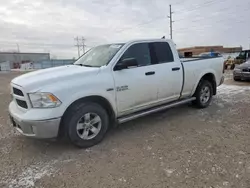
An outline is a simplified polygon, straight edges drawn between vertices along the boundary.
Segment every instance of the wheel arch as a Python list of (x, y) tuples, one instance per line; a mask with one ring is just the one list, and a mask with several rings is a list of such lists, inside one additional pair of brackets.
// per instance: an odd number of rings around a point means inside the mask
[(107, 112), (110, 120), (110, 123), (113, 127), (116, 123), (116, 115), (115, 111), (112, 106), (110, 102), (105, 98), (101, 96), (97, 95), (90, 95), (92, 96), (88, 96), (80, 98), (72, 102), (66, 109), (63, 114), (60, 125), (59, 130), (59, 137), (62, 137), (64, 135), (64, 131), (63, 122), (66, 115), (72, 108), (74, 106), (81, 103), (88, 102), (96, 103), (103, 107)]
[(215, 76), (214, 74), (210, 72), (211, 73), (207, 73), (203, 74), (199, 80), (199, 81), (196, 85), (194, 93), (194, 95), (199, 85), (203, 80), (207, 80), (208, 81), (212, 84), (213, 90), (213, 95), (216, 95), (217, 91), (217, 85), (216, 81)]

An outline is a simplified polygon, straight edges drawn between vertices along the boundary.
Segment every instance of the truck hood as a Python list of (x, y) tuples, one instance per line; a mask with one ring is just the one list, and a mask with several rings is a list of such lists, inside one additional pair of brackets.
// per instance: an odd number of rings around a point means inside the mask
[(100, 68), (85, 67), (81, 66), (73, 65), (66, 65), (68, 66), (63, 66), (41, 70), (36, 71), (19, 76), (13, 79), (11, 82), (24, 88), (30, 92), (35, 92), (40, 90), (45, 86), (53, 84), (58, 83), (58, 82), (63, 83), (67, 81), (81, 77), (82, 80), (84, 76), (85, 77), (88, 76), (95, 75), (99, 72)]
[(250, 68), (250, 60), (238, 66), (237, 68), (242, 68), (240, 69), (245, 68)]

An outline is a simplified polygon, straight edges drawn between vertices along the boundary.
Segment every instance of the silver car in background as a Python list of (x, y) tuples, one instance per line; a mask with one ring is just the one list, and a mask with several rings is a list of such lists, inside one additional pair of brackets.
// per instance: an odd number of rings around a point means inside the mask
[(237, 66), (235, 67), (233, 73), (233, 77), (235, 81), (248, 80), (250, 80), (250, 59), (249, 59), (244, 63), (239, 65), (235, 65)]

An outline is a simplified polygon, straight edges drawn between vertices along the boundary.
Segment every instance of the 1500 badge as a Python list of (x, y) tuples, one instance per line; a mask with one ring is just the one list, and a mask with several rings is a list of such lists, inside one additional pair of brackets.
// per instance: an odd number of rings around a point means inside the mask
[(124, 86), (118, 86), (116, 89), (117, 92), (122, 91), (128, 90), (128, 86), (126, 85)]

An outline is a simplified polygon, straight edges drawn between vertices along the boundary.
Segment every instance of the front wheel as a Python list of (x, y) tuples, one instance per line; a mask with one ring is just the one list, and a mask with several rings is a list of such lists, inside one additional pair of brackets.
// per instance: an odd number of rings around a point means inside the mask
[(75, 145), (81, 148), (85, 148), (90, 147), (97, 144), (102, 141), (108, 129), (109, 121), (108, 115), (106, 111), (103, 107), (98, 104), (94, 103), (81, 103), (73, 106), (66, 115), (64, 119), (64, 125), (66, 134), (69, 140)]
[(196, 99), (194, 102), (195, 105), (199, 108), (204, 108), (208, 107), (211, 102), (213, 94), (213, 90), (212, 85), (209, 81), (205, 80), (204, 80), (200, 82), (197, 88), (194, 97), (195, 95)]

